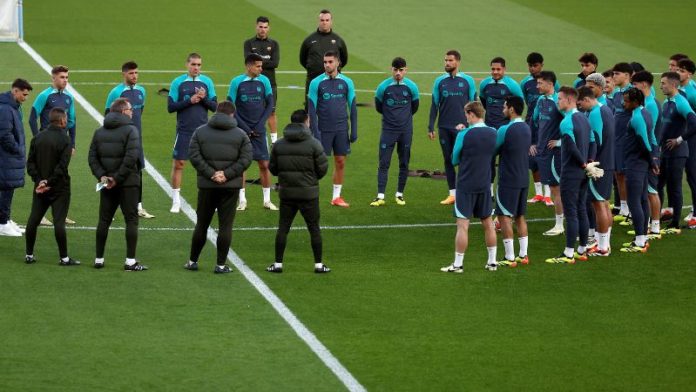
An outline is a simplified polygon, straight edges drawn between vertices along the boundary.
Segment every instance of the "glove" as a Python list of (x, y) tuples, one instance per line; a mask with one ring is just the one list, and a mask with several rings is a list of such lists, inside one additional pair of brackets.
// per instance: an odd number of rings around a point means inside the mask
[(604, 173), (604, 170), (599, 167), (600, 162), (592, 162), (587, 164), (584, 170), (585, 170), (587, 176), (592, 179), (597, 179), (603, 177)]

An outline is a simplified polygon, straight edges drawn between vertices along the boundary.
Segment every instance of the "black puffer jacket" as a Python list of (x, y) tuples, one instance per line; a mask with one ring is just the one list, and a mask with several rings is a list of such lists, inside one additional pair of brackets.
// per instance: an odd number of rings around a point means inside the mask
[[(237, 121), (231, 116), (217, 112), (209, 120), (207, 124), (200, 127), (193, 134), (189, 147), (189, 159), (192, 165), (197, 171), (197, 186), (202, 189), (212, 189), (219, 188), (224, 189), (242, 188), (242, 174), (250, 166), (252, 159), (252, 149), (250, 141), (245, 132), (237, 127)], [(223, 171), (228, 181), (220, 185), (210, 179), (216, 171)]]
[(312, 136), (310, 130), (302, 124), (293, 123), (286, 126), (283, 132), (284, 137), (278, 140), (272, 148), (269, 167), (272, 174), (278, 176), (279, 186), (279, 195), (281, 199), (300, 200), (311, 200), (319, 197), (319, 181), (328, 171), (328, 162), (321, 143)]
[(112, 112), (106, 115), (103, 126), (95, 131), (90, 147), (88, 158), (89, 165), (94, 176), (99, 180), (102, 176), (113, 177), (116, 182), (116, 186), (140, 186), (140, 175), (138, 165), (138, 161), (140, 153), (138, 130), (132, 125), (131, 120), (126, 114)]

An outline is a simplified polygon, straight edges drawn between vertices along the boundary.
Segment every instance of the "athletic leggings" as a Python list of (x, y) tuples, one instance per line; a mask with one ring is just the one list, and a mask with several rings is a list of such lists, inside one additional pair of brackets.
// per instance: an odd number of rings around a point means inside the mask
[(627, 201), (633, 224), (636, 235), (645, 235), (647, 231), (649, 217), (650, 217), (647, 193), (648, 179), (648, 172), (644, 170), (625, 169), (624, 173), (626, 177)]

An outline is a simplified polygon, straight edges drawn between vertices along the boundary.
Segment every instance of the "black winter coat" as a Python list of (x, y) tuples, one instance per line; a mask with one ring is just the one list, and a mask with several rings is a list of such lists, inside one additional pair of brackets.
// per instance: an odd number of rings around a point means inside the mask
[(99, 180), (102, 176), (113, 177), (117, 186), (129, 187), (134, 186), (140, 186), (140, 171), (138, 165), (140, 153), (139, 132), (127, 115), (120, 113), (110, 112), (105, 117), (103, 126), (95, 131), (90, 147), (88, 158), (89, 165), (94, 176)]

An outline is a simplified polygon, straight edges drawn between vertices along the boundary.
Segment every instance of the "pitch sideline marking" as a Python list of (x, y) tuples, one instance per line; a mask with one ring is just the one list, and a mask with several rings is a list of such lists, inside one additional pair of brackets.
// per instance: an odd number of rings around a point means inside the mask
[[(317, 338), (292, 312), (272, 290), (253, 272), (235, 252), (230, 249), (228, 253), (228, 258), (257, 291), (264, 297), (293, 330), (337, 377), (349, 391), (367, 391), (360, 383)], [(75, 99), (99, 124), (103, 123), (103, 116), (77, 91), (68, 84), (67, 90), (73, 95)], [(18, 41), (19, 46), (49, 75), (52, 67), (30, 45), (23, 41)], [(164, 177), (145, 159), (145, 169), (170, 198), (172, 197), (172, 189)], [(192, 222), (196, 222), (195, 212), (187, 201), (182, 196), (181, 201), (182, 211)], [(208, 240), (216, 247), (217, 234), (209, 227), (207, 234)]]

